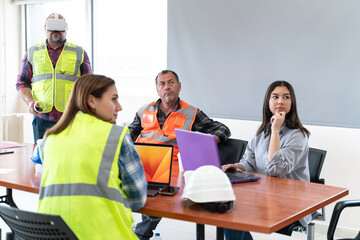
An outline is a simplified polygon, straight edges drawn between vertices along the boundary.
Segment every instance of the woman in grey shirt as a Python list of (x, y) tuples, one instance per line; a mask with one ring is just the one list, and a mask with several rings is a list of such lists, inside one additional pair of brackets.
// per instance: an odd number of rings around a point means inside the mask
[[(228, 164), (222, 166), (223, 172), (233, 168), (237, 171), (242, 171), (259, 173), (271, 176), (288, 178), (306, 181), (310, 181), (308, 162), (308, 151), (309, 153), (308, 139), (310, 132), (302, 125), (298, 116), (296, 102), (295, 93), (291, 85), (285, 81), (274, 81), (268, 88), (264, 97), (263, 110), (263, 119), (255, 137), (250, 142), (247, 147), (244, 157), (236, 164)], [(227, 229), (225, 229), (225, 234), (226, 240), (252, 240), (253, 238), (249, 232)], [(310, 215), (300, 220), (300, 223), (305, 226), (310, 222)]]

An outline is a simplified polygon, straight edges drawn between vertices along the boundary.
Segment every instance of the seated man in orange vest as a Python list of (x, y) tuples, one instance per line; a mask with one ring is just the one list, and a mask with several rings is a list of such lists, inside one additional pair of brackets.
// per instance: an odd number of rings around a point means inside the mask
[[(137, 112), (134, 120), (129, 127), (131, 136), (133, 141), (140, 142), (171, 144), (174, 146), (174, 155), (173, 159), (177, 161), (178, 150), (175, 133), (176, 128), (212, 134), (215, 136), (217, 142), (225, 142), (231, 134), (228, 127), (221, 123), (210, 119), (207, 115), (197, 108), (190, 105), (179, 98), (179, 94), (181, 89), (181, 83), (176, 73), (170, 70), (162, 70), (156, 77), (155, 81), (156, 85), (156, 89), (160, 99), (144, 106)], [(138, 223), (134, 231), (140, 240), (149, 240), (153, 235), (153, 231), (162, 218), (150, 216), (142, 214), (142, 222)]]

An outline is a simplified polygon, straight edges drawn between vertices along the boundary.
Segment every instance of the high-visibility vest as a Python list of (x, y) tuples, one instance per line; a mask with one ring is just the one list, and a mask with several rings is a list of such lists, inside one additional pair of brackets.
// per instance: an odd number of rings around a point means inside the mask
[(174, 160), (177, 160), (178, 149), (175, 132), (175, 128), (187, 130), (191, 130), (197, 113), (197, 108), (192, 106), (185, 102), (181, 100), (181, 108), (177, 109), (170, 113), (165, 122), (161, 130), (158, 122), (157, 115), (158, 109), (154, 107), (155, 101), (149, 104), (144, 106), (138, 111), (141, 121), (141, 125), (143, 129), (140, 134), (136, 142), (146, 143), (150, 143), (171, 144), (174, 146), (173, 157)]
[(84, 59), (84, 49), (71, 43), (66, 43), (57, 61), (55, 68), (53, 66), (47, 50), (46, 43), (44, 42), (30, 48), (28, 52), (28, 60), (31, 64), (33, 69), (33, 75), (31, 81), (33, 96), (34, 100), (44, 102), (46, 106), (44, 113), (49, 113), (54, 106), (58, 112), (63, 112), (68, 101), (74, 81), (81, 75), (80, 67)]
[(95, 117), (84, 113), (78, 113), (72, 123), (62, 132), (46, 137), (40, 146), (40, 156), (44, 166), (42, 176), (39, 200), (39, 212), (49, 214), (60, 215), (79, 239), (138, 239), (132, 229), (133, 220), (129, 201), (120, 186), (121, 182), (119, 178), (118, 159), (122, 142), (128, 129), (102, 121)]

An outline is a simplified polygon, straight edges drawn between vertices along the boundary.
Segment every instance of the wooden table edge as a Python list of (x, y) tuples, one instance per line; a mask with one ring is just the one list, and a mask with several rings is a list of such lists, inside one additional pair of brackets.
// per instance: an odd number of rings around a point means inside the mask
[(181, 213), (170, 213), (166, 211), (155, 210), (147, 209), (146, 207), (141, 209), (133, 212), (136, 212), (153, 216), (162, 217), (184, 221), (187, 221), (199, 224), (210, 225), (222, 228), (245, 229), (249, 231), (268, 234), (275, 232), (292, 223), (304, 217), (309, 214), (318, 210), (327, 205), (332, 203), (349, 194), (349, 189), (346, 188), (334, 196), (325, 200), (318, 205), (308, 208), (304, 212), (297, 215), (284, 220), (280, 223), (275, 225), (269, 226), (256, 226), (244, 224), (241, 224), (241, 228), (238, 228), (239, 226), (230, 221), (228, 222), (224, 221), (219, 223), (215, 220), (202, 217), (185, 215)]

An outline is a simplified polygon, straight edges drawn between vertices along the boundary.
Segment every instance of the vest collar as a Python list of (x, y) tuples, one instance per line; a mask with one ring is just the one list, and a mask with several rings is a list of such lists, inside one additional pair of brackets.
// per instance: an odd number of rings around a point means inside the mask
[[(174, 109), (170, 112), (172, 112), (181, 108), (181, 103), (180, 98), (178, 98), (178, 102)], [(153, 105), (153, 107), (157, 108), (158, 109), (159, 109), (159, 105), (161, 102), (162, 101), (160, 97)]]
[[(49, 48), (54, 50), (55, 52), (56, 49), (53, 49), (53, 48), (49, 46), (47, 38), (46, 41), (45, 41), (47, 49), (49, 49)], [(61, 48), (62, 50), (67, 42), (66, 38), (64, 42), (62, 45), (57, 48), (58, 49)]]

